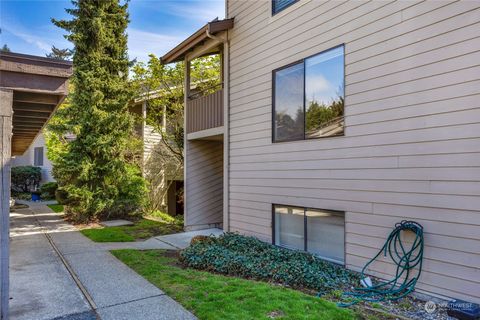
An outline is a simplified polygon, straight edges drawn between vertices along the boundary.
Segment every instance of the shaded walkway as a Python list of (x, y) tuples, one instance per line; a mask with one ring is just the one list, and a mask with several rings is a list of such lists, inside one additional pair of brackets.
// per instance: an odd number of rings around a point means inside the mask
[[(43, 204), (34, 204), (28, 209), (20, 209), (11, 214), (11, 283), (10, 318), (22, 320), (31, 319), (94, 319), (98, 318), (107, 320), (132, 319), (195, 319), (195, 317), (161, 291), (119, 261), (108, 252), (105, 247), (96, 244), (81, 234), (72, 226), (66, 223), (56, 214)], [(172, 248), (167, 244), (162, 244), (166, 248)]]

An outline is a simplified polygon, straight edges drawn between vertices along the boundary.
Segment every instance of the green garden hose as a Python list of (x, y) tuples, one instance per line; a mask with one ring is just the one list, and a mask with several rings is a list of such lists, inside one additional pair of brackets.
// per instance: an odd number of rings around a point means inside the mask
[[(362, 279), (366, 279), (365, 271), (380, 255), (383, 251), (384, 257), (388, 254), (396, 266), (396, 273), (394, 278), (389, 281), (380, 283), (375, 285), (367, 285), (363, 287), (354, 288), (352, 292), (344, 292), (343, 296), (349, 302), (342, 302), (337, 305), (343, 307), (347, 307), (362, 301), (375, 302), (387, 300), (397, 300), (404, 297), (413, 291), (422, 271), (423, 254), (424, 246), (423, 227), (416, 222), (403, 220), (395, 225), (395, 229), (391, 232), (382, 248), (363, 268), (361, 272)], [(415, 238), (409, 250), (407, 250), (401, 235), (402, 231), (410, 231), (415, 234)], [(413, 270), (417, 268), (416, 272)]]

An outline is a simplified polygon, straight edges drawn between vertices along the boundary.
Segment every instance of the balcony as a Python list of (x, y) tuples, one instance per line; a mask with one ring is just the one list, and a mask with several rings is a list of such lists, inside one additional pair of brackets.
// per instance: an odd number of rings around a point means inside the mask
[(210, 129), (218, 128), (224, 126), (224, 109), (223, 88), (213, 93), (195, 98), (190, 98), (187, 100), (186, 117), (186, 130), (188, 134)]

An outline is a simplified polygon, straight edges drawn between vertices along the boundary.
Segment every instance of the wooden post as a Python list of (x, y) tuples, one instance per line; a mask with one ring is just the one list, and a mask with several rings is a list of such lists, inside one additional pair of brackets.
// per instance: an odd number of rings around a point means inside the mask
[(8, 320), (9, 288), (9, 216), (10, 210), (9, 205), (10, 201), (10, 172), (11, 150), (12, 124), (12, 116), (13, 90), (0, 89), (0, 137), (1, 161), (2, 165), (0, 174), (1, 186), (0, 195), (1, 193), (0, 241), (0, 318), (3, 320)]
[(146, 125), (147, 109), (147, 105), (148, 93), (144, 100), (142, 103), (142, 123), (141, 136), (143, 144), (142, 161), (142, 175), (145, 179), (147, 171), (146, 170), (147, 161), (145, 146), (145, 133)]
[(188, 146), (189, 142), (187, 138), (188, 133), (187, 132), (187, 117), (189, 116), (187, 110), (187, 106), (190, 93), (190, 61), (187, 54), (184, 60), (184, 69), (185, 67), (184, 74), (184, 162), (183, 166), (184, 174), (184, 228), (189, 224), (188, 210), (187, 180), (188, 180), (187, 173), (188, 175), (187, 168), (187, 162)]

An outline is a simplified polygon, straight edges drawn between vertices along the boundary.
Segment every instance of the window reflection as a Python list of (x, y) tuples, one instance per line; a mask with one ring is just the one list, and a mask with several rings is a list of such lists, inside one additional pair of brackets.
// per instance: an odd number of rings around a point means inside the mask
[(275, 206), (275, 244), (293, 249), (304, 250), (304, 209), (292, 207)]
[(342, 264), (344, 263), (344, 253), (345, 243), (344, 236), (345, 232), (344, 221), (344, 213), (313, 209), (306, 209), (307, 223), (307, 250), (312, 253), (316, 254), (325, 259)]
[(343, 134), (344, 120), (344, 46), (335, 48), (305, 60), (305, 103), (306, 109), (305, 134), (306, 138), (316, 138)]
[(304, 139), (304, 113), (303, 109), (304, 91), (304, 76), (303, 63), (300, 63), (275, 72), (275, 140), (280, 141), (297, 140)]
[(274, 71), (274, 133), (273, 140), (277, 142), (308, 139), (342, 135), (344, 131), (344, 47), (340, 46), (326, 51), (306, 59), (296, 64)]

